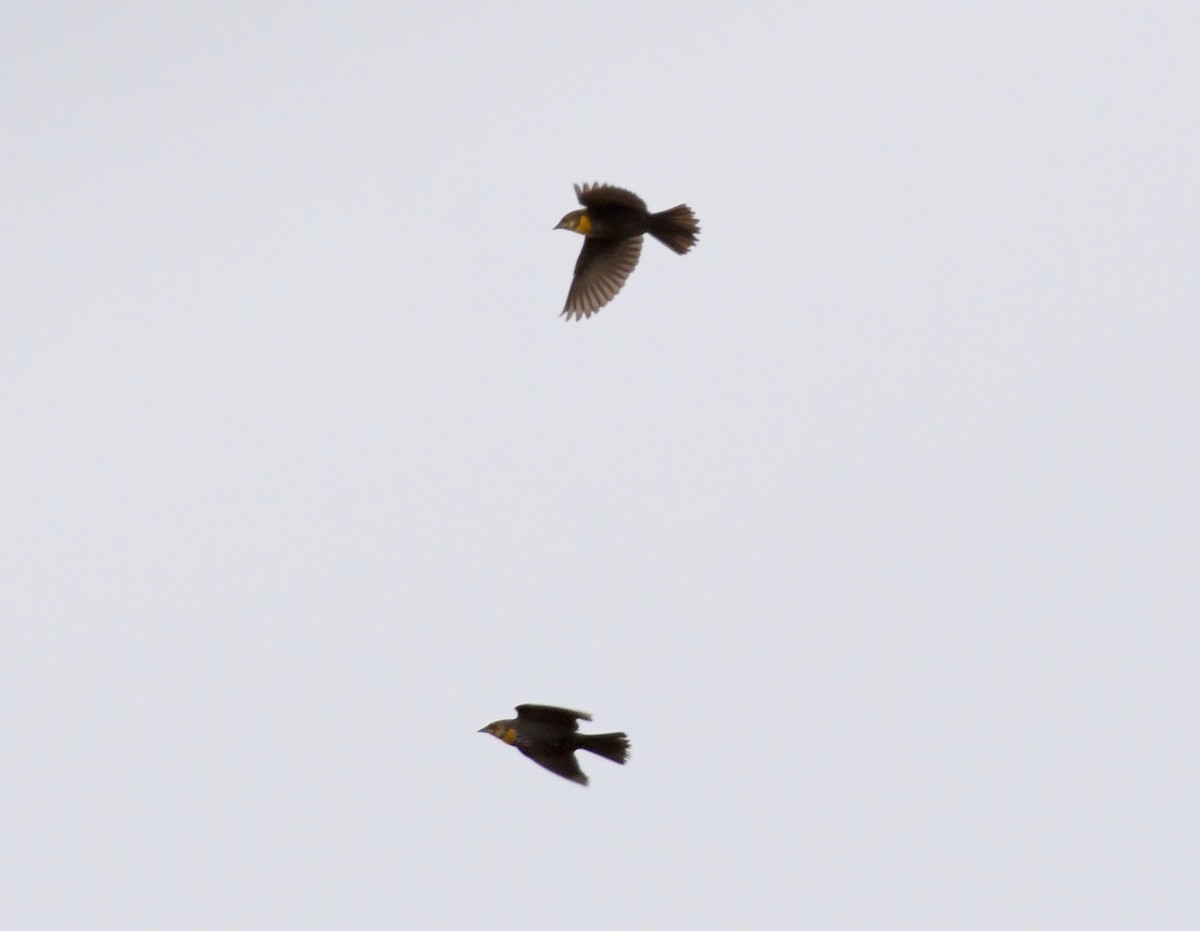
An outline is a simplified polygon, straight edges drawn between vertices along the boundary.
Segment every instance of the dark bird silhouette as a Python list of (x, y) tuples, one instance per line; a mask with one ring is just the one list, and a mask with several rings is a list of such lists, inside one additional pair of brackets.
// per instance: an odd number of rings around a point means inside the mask
[(695, 244), (700, 230), (696, 216), (685, 203), (658, 213), (650, 213), (641, 198), (627, 190), (605, 184), (586, 184), (573, 186), (583, 208), (566, 214), (555, 228), (574, 231), (586, 237), (574, 270), (574, 276), (562, 314), (569, 319), (589, 317), (614, 298), (638, 263), (644, 234), (648, 233), (678, 254), (686, 254)]
[(613, 733), (590, 735), (578, 733), (578, 720), (592, 721), (590, 714), (546, 705), (523, 704), (516, 707), (517, 718), (496, 721), (480, 729), (479, 733), (489, 733), (508, 744), (516, 746), (522, 753), (543, 767), (565, 778), (586, 786), (589, 780), (579, 766), (574, 754), (576, 750), (587, 750), (619, 764), (624, 764), (628, 756), (629, 742), (626, 733)]

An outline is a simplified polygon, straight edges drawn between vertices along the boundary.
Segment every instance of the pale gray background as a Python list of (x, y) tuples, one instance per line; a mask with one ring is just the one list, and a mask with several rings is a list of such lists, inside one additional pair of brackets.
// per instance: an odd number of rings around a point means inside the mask
[[(894, 3), (716, 6), (691, 4), (8, 3), (3, 8), (0, 546), (3, 838), (0, 848), (0, 926), (19, 929), (568, 928), (1183, 928), (1200, 926), (1199, 539), (1200, 29), (1193, 4)], [(582, 324), (558, 319), (580, 240), (550, 227), (574, 205), (572, 182), (628, 185), (658, 210), (686, 200), (702, 220), (700, 247), (682, 259), (651, 242), (616, 302)], [(634, 741), (627, 768), (587, 757), (588, 790), (546, 774), (477, 729), (523, 700), (579, 706)]]

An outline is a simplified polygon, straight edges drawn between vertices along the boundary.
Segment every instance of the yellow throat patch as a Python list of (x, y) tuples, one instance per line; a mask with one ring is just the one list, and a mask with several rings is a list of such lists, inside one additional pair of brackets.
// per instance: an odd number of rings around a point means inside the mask
[(509, 727), (501, 736), (503, 740), (510, 745), (515, 743), (517, 739), (517, 729)]

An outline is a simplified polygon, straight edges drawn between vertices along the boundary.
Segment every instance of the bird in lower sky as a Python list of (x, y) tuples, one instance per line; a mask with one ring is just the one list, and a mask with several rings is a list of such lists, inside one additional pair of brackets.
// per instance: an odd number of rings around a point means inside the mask
[(587, 786), (588, 778), (581, 770), (574, 754), (576, 750), (587, 750), (623, 766), (628, 757), (629, 741), (625, 733), (611, 733), (591, 735), (578, 733), (578, 720), (592, 721), (591, 714), (546, 705), (523, 704), (516, 707), (517, 718), (496, 721), (480, 729), (479, 733), (488, 733), (510, 745), (516, 746), (523, 754), (550, 771), (569, 780)]
[(640, 256), (643, 234), (648, 233), (678, 254), (686, 254), (695, 244), (700, 231), (696, 215), (683, 203), (666, 211), (651, 214), (642, 199), (628, 190), (606, 184), (574, 185), (577, 198), (584, 208), (567, 213), (555, 228), (571, 230), (584, 236), (585, 240), (575, 267), (573, 279), (562, 314), (569, 319), (589, 317), (614, 298), (636, 266)]

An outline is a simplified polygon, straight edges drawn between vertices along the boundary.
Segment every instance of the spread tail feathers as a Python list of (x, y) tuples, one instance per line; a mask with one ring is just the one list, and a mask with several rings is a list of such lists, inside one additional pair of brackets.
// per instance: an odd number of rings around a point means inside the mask
[(619, 764), (624, 764), (627, 758), (629, 747), (629, 742), (626, 733), (610, 733), (595, 735), (579, 735), (579, 748), (587, 750)]
[(687, 205), (682, 204), (668, 210), (650, 215), (649, 232), (662, 243), (679, 254), (685, 254), (694, 246), (700, 231), (697, 218)]

